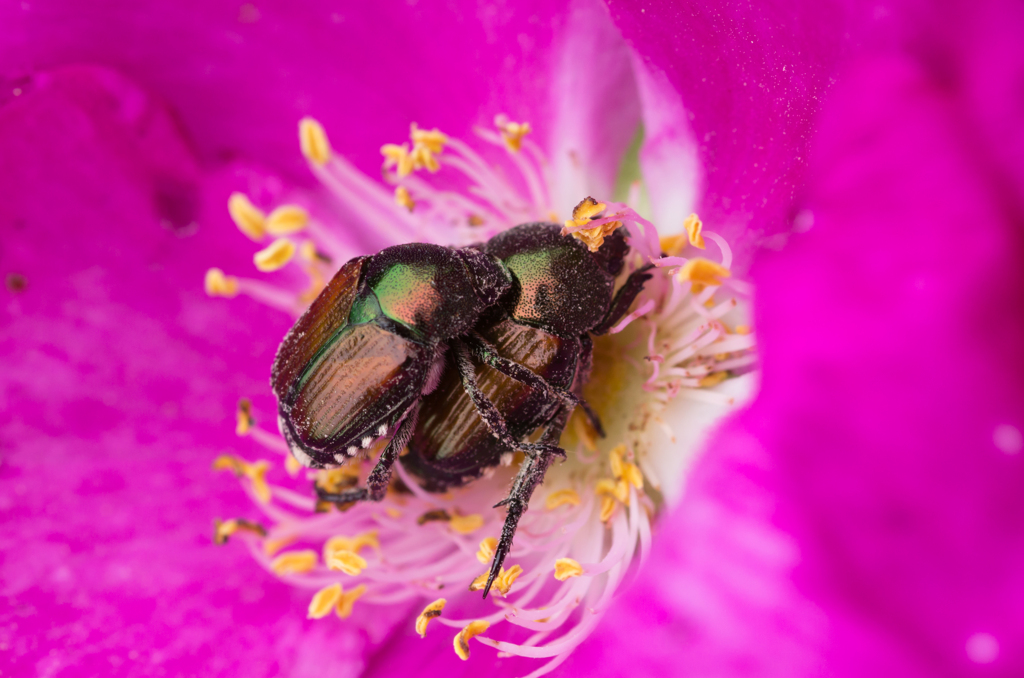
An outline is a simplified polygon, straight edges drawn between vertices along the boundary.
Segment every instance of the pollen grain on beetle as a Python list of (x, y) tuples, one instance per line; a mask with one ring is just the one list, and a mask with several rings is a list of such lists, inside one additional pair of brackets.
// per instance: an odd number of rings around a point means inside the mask
[[(324, 127), (309, 117), (299, 123), (299, 144), (313, 174), (345, 209), (346, 220), (313, 209), (298, 197), (276, 203), (233, 192), (227, 210), (243, 236), (257, 271), (241, 276), (210, 267), (204, 286), (211, 297), (247, 296), (298, 318), (347, 261), (370, 253), (352, 250), (345, 232), (372, 228), (382, 241), (463, 246), (488, 240), (522, 223), (543, 222), (597, 254), (609, 242), (627, 242), (616, 289), (641, 281), (639, 293), (594, 339), (590, 377), (578, 392), (597, 416), (576, 406), (558, 443), (568, 458), (551, 464), (524, 512), (507, 558), (490, 572), (494, 596), (479, 598), (500, 543), (507, 507), (497, 508), (532, 457), (511, 450), (478, 474), (441, 488), (426, 485), (403, 449), (394, 456), (394, 474), (381, 501), (339, 501), (368, 486), (377, 461), (401, 426), (377, 425), (337, 456), (343, 464), (317, 470), (278, 433), (277, 416), (242, 399), (233, 427), (264, 455), (254, 461), (224, 454), (213, 467), (233, 471), (263, 517), (258, 521), (235, 519), (216, 522), (215, 541), (245, 542), (264, 569), (310, 591), (308, 617), (326, 623), (331, 611), (351, 625), (369, 618), (373, 606), (405, 605), (424, 610), (408, 624), (423, 637), (430, 621), (453, 629), (455, 654), (468, 660), (471, 638), (502, 653), (544, 660), (530, 676), (541, 676), (556, 667), (595, 627), (623, 582), (637, 570), (652, 546), (651, 520), (667, 502), (678, 498), (679, 474), (695, 452), (695, 436), (677, 427), (691, 407), (725, 413), (737, 400), (741, 376), (756, 370), (755, 338), (745, 314), (751, 288), (732, 274), (732, 252), (727, 242), (693, 214), (659, 227), (673, 234), (664, 236), (638, 210), (637, 185), (625, 196), (580, 196), (572, 212), (559, 214), (548, 159), (531, 137), (531, 124), (497, 115), (494, 128), (475, 130), (482, 148), (437, 130), (411, 125), (408, 140), (381, 144), (382, 180), (367, 176), (332, 149)], [(300, 276), (258, 275), (291, 269)], [(480, 365), (481, 384), (493, 367)], [(533, 631), (524, 640), (513, 627)], [(634, 275), (646, 266), (652, 277)]]

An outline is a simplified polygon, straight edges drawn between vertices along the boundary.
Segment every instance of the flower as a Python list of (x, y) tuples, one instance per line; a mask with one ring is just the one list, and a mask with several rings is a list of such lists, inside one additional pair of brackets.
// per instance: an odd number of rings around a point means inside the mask
[[(628, 40), (662, 72), (688, 108), (707, 183), (699, 213), (748, 258), (760, 238), (783, 250), (754, 267), (766, 386), (755, 408), (716, 438), (688, 485), (688, 497), (665, 521), (648, 572), (562, 670), (601, 672), (786, 673), (1019, 673), (1018, 437), (1021, 406), (1019, 234), (1014, 221), (1023, 183), (1019, 162), (1019, 9), (998, 3), (952, 4), (921, 17), (898, 5), (842, 8), (820, 2), (749, 17), (730, 6), (613, 5), (611, 15)], [(219, 213), (241, 167), (211, 169), (239, 152), (301, 184), (290, 126), (300, 116), (322, 102), (369, 91), (319, 50), (362, 50), (364, 42), (328, 39), (333, 25), (394, 25), (357, 12), (288, 19), (309, 29), (288, 31), (271, 7), (211, 5), (194, 25), (169, 5), (85, 16), (30, 3), (4, 7), (4, 97), (0, 142), (4, 183), (2, 272), (10, 290), (5, 300), (1, 484), (5, 515), (3, 660), (9, 673), (106, 673), (116, 670), (246, 675), (387, 673), (431, 657), (418, 637), (387, 636), (393, 618), (361, 634), (327, 634), (321, 622), (297, 620), (309, 600), (260, 577), (242, 554), (207, 544), (208, 516), (245, 510), (229, 487), (207, 473), (208, 460), (238, 443), (224, 426), (241, 394), (259, 390), (282, 326), (278, 315), (241, 299), (227, 312), (177, 282), (203, 275), (209, 256), (226, 269), (248, 265)], [(433, 41), (376, 42), (367, 82), (377, 85), (413, 62), (463, 69), (453, 83), (407, 77), (403, 107), (416, 108), (440, 87), (450, 103), (432, 124), (458, 135), (466, 130), (457, 113), (489, 101), (491, 81), (471, 73), (499, 73), (507, 56), (522, 58), (523, 44), (546, 45), (550, 22), (515, 13), (507, 24), (494, 7), (427, 24)], [(366, 108), (323, 105), (325, 111), (401, 131), (421, 110), (390, 112), (372, 96)], [(838, 98), (818, 130), (809, 125), (832, 77)], [(801, 192), (805, 144), (812, 133), (820, 156)], [(146, 89), (104, 69), (55, 67), (83, 59), (119, 69)], [(453, 60), (422, 45), (454, 45), (480, 58)], [(523, 58), (518, 83), (527, 89), (544, 69)], [(858, 79), (836, 69), (839, 57), (860, 62)], [(893, 165), (900, 168), (880, 181), (852, 180)], [(496, 100), (514, 120), (541, 118)], [(781, 239), (795, 216), (806, 236)], [(368, 169), (376, 149), (366, 145), (356, 164)], [(879, 387), (865, 393), (865, 375), (881, 378)], [(171, 102), (174, 119), (151, 92)], [(836, 345), (837, 327), (853, 339)], [(909, 296), (920, 281), (929, 295)], [(836, 382), (854, 387), (837, 398)]]
[[(678, 493), (678, 470), (694, 450), (677, 444), (674, 429), (701, 428), (691, 406), (675, 405), (687, 418), (665, 416), (681, 393), (722, 415), (736, 397), (713, 388), (751, 370), (756, 362), (753, 334), (741, 322), (736, 292), (748, 296), (750, 288), (731, 278), (732, 249), (693, 214), (675, 224), (686, 232), (659, 240), (655, 226), (628, 204), (585, 198), (575, 205), (561, 232), (598, 253), (607, 237), (629, 224), (629, 251), (620, 280), (624, 291), (647, 269), (632, 311), (608, 322), (594, 346), (594, 372), (582, 391), (604, 423), (609, 440), (598, 442), (598, 426), (577, 411), (561, 441), (573, 456), (543, 473), (541, 491), (522, 497), (532, 508), (519, 521), (509, 558), (492, 566), (504, 518), (494, 507), (535, 463), (507, 452), (498, 468), (462, 488), (429, 494), (406, 456), (393, 465), (397, 480), (379, 503), (338, 500), (339, 493), (368, 484), (388, 440), (386, 427), (351, 448), (335, 468), (301, 474), (301, 464), (313, 465), (313, 459), (255, 420), (249, 399), (240, 401), (237, 432), (263, 445), (270, 460), (248, 461), (230, 455), (217, 458), (213, 468), (233, 470), (263, 513), (262, 524), (234, 519), (217, 523), (216, 541), (244, 538), (255, 558), (269, 571), (312, 591), (309, 616), (320, 620), (332, 612), (355, 623), (377, 614), (371, 607), (428, 603), (414, 624), (423, 638), (430, 620), (457, 630), (454, 647), (457, 657), (468, 661), (472, 637), (505, 655), (549, 660), (528, 673), (540, 677), (559, 665), (600, 621), (621, 582), (641, 565), (651, 543), (649, 518)], [(376, 231), (398, 244), (408, 240), (465, 245), (486, 240), (517, 224), (556, 219), (553, 198), (559, 188), (543, 149), (525, 137), (533, 127), (498, 114), (493, 129), (475, 129), (479, 142), (508, 152), (496, 162), (461, 139), (411, 124), (408, 142), (382, 145), (384, 185), (375, 183), (334, 152), (323, 126), (308, 116), (298, 124), (299, 144), (313, 171), (355, 223), (337, 222), (330, 214), (316, 220), (298, 205), (281, 205), (266, 213), (237, 191), (228, 198), (228, 210), (238, 229), (261, 248), (252, 257), (257, 270), (270, 273), (295, 263), (310, 279), (297, 293), (253, 278), (228, 276), (217, 267), (206, 272), (205, 287), (211, 297), (247, 295), (274, 308), (301, 314), (322, 289), (338, 264), (351, 255), (338, 241), (344, 231)], [(561, 184), (586, 184), (583, 166), (561, 167)], [(271, 463), (304, 481), (267, 480)], [(609, 25), (592, 21), (570, 29), (615, 34)], [(643, 184), (637, 179), (629, 188), (629, 203), (638, 204)], [(472, 604), (471, 592), (493, 592), (489, 605)], [(434, 185), (466, 181), (462, 191)], [(577, 58), (590, 58), (574, 43), (569, 51)], [(713, 243), (717, 263), (708, 259), (707, 242)]]

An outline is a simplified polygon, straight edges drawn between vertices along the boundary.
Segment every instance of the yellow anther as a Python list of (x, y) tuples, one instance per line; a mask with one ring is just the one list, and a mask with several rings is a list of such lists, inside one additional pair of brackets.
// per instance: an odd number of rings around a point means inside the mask
[(566, 227), (586, 225), (590, 221), (599, 218), (607, 206), (592, 197), (589, 196), (578, 203), (573, 210), (571, 223), (567, 220)]
[(367, 566), (367, 561), (353, 551), (345, 550), (337, 550), (332, 552), (326, 562), (329, 568), (333, 570), (339, 570), (351, 576), (355, 576), (361, 573)]
[(687, 245), (689, 241), (686, 233), (666, 236), (661, 237), (659, 241), (659, 245), (662, 252), (669, 256), (678, 256)]
[[(606, 204), (597, 202), (594, 198), (589, 196), (576, 205), (573, 211), (572, 219), (565, 221), (565, 229), (571, 228), (575, 226), (583, 226), (600, 217), (606, 208)], [(620, 221), (612, 221), (596, 227), (573, 232), (572, 235), (586, 244), (591, 252), (596, 252), (601, 247), (605, 238), (617, 229), (623, 225)], [(565, 235), (566, 230), (562, 229)]]
[(402, 513), (399, 509), (392, 507), (385, 508), (385, 512), (390, 518), (396, 519), (401, 517)]
[(366, 591), (366, 585), (360, 584), (348, 592), (344, 592), (336, 605), (336, 613), (339, 618), (346, 619), (351, 616), (354, 604)]
[(271, 498), (271, 490), (265, 478), (266, 474), (269, 469), (268, 461), (262, 460), (250, 466), (250, 470), (246, 474), (252, 482), (254, 492), (260, 502), (265, 504), (270, 502)]
[(721, 278), (727, 278), (731, 276), (729, 269), (703, 258), (693, 258), (682, 266), (678, 274), (678, 279), (682, 282), (688, 281), (693, 283), (691, 289), (694, 294), (700, 293), (707, 286), (715, 286), (723, 284)]
[(317, 563), (317, 555), (315, 551), (311, 550), (303, 550), (299, 551), (290, 551), (277, 556), (271, 563), (270, 566), (273, 572), (278, 575), (301, 574), (309, 572), (315, 568)]
[(276, 539), (265, 539), (263, 543), (263, 549), (265, 554), (272, 557), (282, 549), (290, 545), (296, 541), (296, 536), (288, 536)]
[(447, 136), (436, 128), (429, 130), (420, 129), (415, 123), (412, 123), (410, 129), (410, 138), (414, 145), (421, 145), (426, 147), (431, 153), (438, 154), (442, 153), (448, 140)]
[(231, 455), (220, 455), (212, 462), (212, 470), (232, 470), (237, 476), (241, 476), (245, 474), (245, 469), (249, 466), (248, 463)]
[[(482, 591), (489, 577), (489, 572), (485, 572), (477, 577), (470, 583), (468, 588), (469, 592)], [(501, 571), (504, 571), (502, 567)]]
[(403, 178), (411, 174), (414, 168), (413, 160), (408, 149), (408, 144), (396, 145), (398, 144), (384, 144), (380, 150), (385, 159), (383, 166), (386, 169), (391, 167), (395, 167), (396, 173), (399, 178)]
[(311, 619), (319, 619), (324, 617), (333, 610), (343, 594), (342, 584), (336, 583), (319, 590), (313, 597), (309, 604), (307, 617)]
[(396, 204), (405, 208), (411, 212), (414, 210), (416, 204), (409, 192), (405, 187), (400, 186), (395, 189), (394, 197)]
[(483, 526), (484, 520), (480, 514), (471, 514), (465, 516), (459, 515), (455, 515), (450, 518), (449, 523), (452, 529), (459, 534), (470, 534)]
[(738, 335), (747, 335), (751, 333), (751, 328), (746, 325), (737, 325), (734, 330), (734, 333)]
[(225, 297), (230, 298), (235, 296), (238, 292), (238, 282), (236, 278), (232, 276), (226, 276), (223, 271), (217, 268), (210, 268), (206, 273), (204, 281), (204, 288), (207, 295), (211, 297)]
[(421, 637), (425, 637), (428, 623), (432, 619), (441, 616), (442, 611), (446, 603), (446, 599), (442, 598), (434, 601), (427, 605), (418, 616), (415, 622), (415, 627), (416, 631)]
[(230, 469), (239, 477), (246, 476), (253, 484), (253, 489), (261, 503), (269, 503), (271, 496), (271, 491), (265, 479), (266, 474), (269, 469), (268, 461), (261, 460), (251, 464), (230, 455), (221, 455), (215, 459), (212, 466), (213, 470), (221, 470)]
[(609, 478), (600, 478), (596, 484), (595, 489), (595, 493), (599, 496), (607, 496), (616, 497), (616, 480)]
[(225, 521), (215, 520), (215, 527), (214, 542), (218, 545), (222, 545), (227, 542), (229, 537), (239, 531), (247, 531), (262, 537), (266, 536), (266, 531), (263, 526), (243, 519), (230, 519)]
[(529, 122), (518, 123), (511, 121), (505, 114), (500, 114), (495, 117), (494, 122), (498, 128), (507, 149), (511, 152), (519, 152), (521, 148), (523, 138), (532, 131)]
[(572, 577), (576, 577), (583, 574), (583, 569), (579, 562), (570, 558), (561, 558), (555, 562), (554, 578), (560, 581), (564, 581)]
[(301, 151), (308, 160), (318, 167), (324, 166), (329, 160), (331, 156), (331, 148), (326, 134), (321, 124), (311, 117), (303, 117), (299, 123), (299, 136)]
[(581, 499), (576, 491), (572, 489), (562, 489), (549, 494), (545, 502), (545, 509), (552, 510), (559, 507), (565, 505), (577, 506), (581, 504)]
[(474, 637), (486, 631), (489, 627), (489, 623), (482, 620), (477, 620), (472, 622), (456, 635), (454, 639), (454, 648), (456, 653), (462, 660), (469, 660), (469, 648), (468, 641)]
[(255, 420), (251, 413), (251, 403), (249, 399), (242, 397), (239, 401), (236, 413), (236, 434), (240, 436), (246, 436), (255, 424)]
[(286, 471), (290, 477), (296, 477), (303, 467), (301, 463), (293, 456), (289, 453), (285, 458), (285, 467)]
[(701, 234), (702, 228), (702, 223), (696, 213), (691, 213), (684, 221), (684, 227), (690, 244), (699, 249), (705, 249), (705, 242)]
[(266, 225), (267, 232), (275, 236), (292, 234), (303, 230), (309, 222), (309, 213), (303, 208), (296, 205), (283, 205), (273, 210), (267, 218)]
[(613, 477), (617, 480), (623, 478), (623, 468), (625, 463), (623, 458), (627, 451), (626, 445), (620, 444), (613, 449), (609, 454), (609, 458), (610, 466)]
[(493, 588), (497, 589), (502, 596), (507, 596), (511, 587), (518, 577), (522, 574), (523, 570), (521, 566), (517, 564), (507, 570), (501, 569), (499, 576), (494, 579)]
[(643, 475), (638, 466), (627, 462), (624, 466), (623, 478), (627, 483), (632, 484), (635, 488), (639, 490), (643, 489)]
[(494, 555), (498, 542), (497, 538), (489, 537), (480, 542), (479, 549), (476, 555), (478, 561), (485, 565), (490, 562)]
[(474, 227), (480, 226), (486, 223), (484, 219), (478, 215), (474, 214), (470, 214), (468, 217), (467, 222), (469, 226)]
[(707, 388), (715, 386), (725, 381), (728, 377), (728, 372), (724, 371), (720, 371), (708, 375), (699, 380), (698, 386)]
[(353, 537), (337, 536), (331, 538), (324, 543), (323, 552), (324, 561), (328, 562), (334, 553), (348, 551), (357, 555), (362, 548), (379, 548), (378, 534), (376, 530), (366, 531)]
[(278, 270), (287, 264), (292, 258), (296, 251), (296, 246), (292, 241), (285, 238), (279, 238), (266, 248), (254, 254), (253, 259), (255, 265), (258, 270), (262, 272), (270, 272)]
[(440, 169), (440, 164), (432, 150), (425, 144), (415, 144), (410, 154), (413, 165), (415, 169), (425, 168), (432, 173), (436, 172)]
[(617, 505), (615, 499), (610, 496), (604, 496), (601, 498), (600, 519), (601, 522), (607, 522), (611, 517)]
[(258, 242), (266, 235), (266, 218), (264, 213), (253, 205), (245, 194), (238, 192), (234, 192), (229, 196), (228, 205), (229, 214), (236, 225), (247, 237)]

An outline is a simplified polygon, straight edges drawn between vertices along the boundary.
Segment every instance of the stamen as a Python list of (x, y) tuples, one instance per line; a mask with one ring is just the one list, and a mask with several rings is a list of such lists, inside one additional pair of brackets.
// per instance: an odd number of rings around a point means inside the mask
[(341, 598), (343, 594), (343, 590), (340, 583), (335, 583), (319, 590), (313, 597), (309, 605), (307, 618), (312, 619), (320, 619), (329, 614)]
[(261, 460), (251, 464), (230, 455), (221, 455), (215, 459), (212, 466), (213, 470), (222, 470), (229, 469), (233, 471), (237, 477), (245, 476), (252, 482), (253, 490), (260, 502), (266, 504), (271, 500), (271, 492), (265, 478), (269, 465), (267, 461)]
[(299, 123), (299, 135), (301, 151), (306, 158), (317, 167), (323, 167), (331, 159), (331, 148), (326, 134), (321, 124), (311, 117), (303, 117)]
[(256, 423), (251, 413), (251, 400), (242, 397), (239, 401), (236, 416), (237, 420), (236, 427), (236, 435), (245, 437)]
[(683, 251), (689, 242), (688, 234), (684, 233), (661, 237), (659, 241), (660, 245), (661, 251), (668, 256), (676, 257)]
[(336, 613), (339, 618), (346, 619), (351, 616), (354, 604), (367, 590), (365, 584), (360, 584), (351, 590), (343, 593), (336, 606)]
[(602, 246), (604, 238), (623, 225), (621, 221), (612, 221), (595, 225), (594, 227), (581, 230), (569, 231), (575, 227), (587, 226), (591, 222), (599, 219), (607, 204), (597, 202), (594, 198), (588, 196), (574, 207), (572, 220), (566, 220), (562, 234), (565, 235), (571, 232), (573, 236), (585, 243), (591, 252), (596, 252)]
[(705, 243), (701, 233), (703, 224), (696, 213), (691, 213), (684, 221), (684, 226), (690, 244), (699, 249), (705, 249)]
[(438, 172), (440, 164), (430, 147), (424, 144), (416, 144), (410, 154), (410, 158), (415, 169), (425, 168), (432, 173)]
[(354, 537), (336, 536), (331, 538), (325, 543), (323, 551), (324, 555), (324, 561), (327, 562), (337, 552), (348, 551), (357, 555), (362, 548), (370, 548), (379, 549), (378, 530), (372, 530), (357, 535)]
[(246, 531), (261, 537), (266, 537), (266, 530), (263, 526), (253, 522), (242, 519), (231, 519), (223, 521), (215, 519), (215, 527), (214, 542), (218, 545), (222, 545), (226, 543), (229, 537), (239, 531)]
[(552, 510), (561, 506), (566, 505), (576, 506), (580, 505), (581, 500), (577, 492), (572, 489), (562, 489), (552, 493), (546, 498), (545, 505), (545, 509)]
[(517, 153), (520, 151), (524, 137), (532, 131), (529, 122), (518, 123), (510, 121), (508, 117), (503, 114), (499, 114), (494, 118), (494, 123), (499, 130), (506, 147), (511, 153)]
[(707, 376), (699, 380), (698, 385), (703, 388), (713, 387), (725, 381), (729, 376), (727, 372), (723, 371), (721, 372), (717, 372)]
[(492, 560), (498, 543), (497, 539), (493, 537), (488, 537), (481, 541), (476, 556), (479, 562), (486, 565)]
[(467, 625), (454, 639), (454, 648), (456, 653), (462, 660), (469, 660), (469, 648), (468, 641), (474, 637), (486, 631), (489, 627), (489, 623), (481, 620), (476, 620)]
[(273, 210), (267, 218), (266, 229), (271, 235), (278, 236), (293, 234), (304, 229), (309, 224), (309, 213), (303, 208), (296, 205), (283, 205)]
[(428, 623), (432, 619), (440, 616), (446, 604), (446, 599), (440, 598), (428, 604), (418, 616), (415, 623), (415, 629), (423, 639), (425, 636)]
[(230, 276), (226, 276), (222, 270), (217, 268), (210, 268), (206, 273), (204, 281), (204, 288), (207, 295), (211, 297), (221, 297), (230, 298), (236, 296), (239, 290), (237, 278)]
[(449, 519), (449, 523), (453, 530), (460, 534), (470, 534), (483, 526), (484, 520), (480, 514), (465, 515), (467, 516), (455, 515)]
[(448, 137), (436, 128), (429, 130), (419, 129), (415, 122), (410, 125), (410, 138), (414, 145), (426, 147), (431, 153), (438, 154), (442, 153), (445, 145), (448, 141)]
[(326, 563), (331, 570), (339, 570), (351, 576), (355, 576), (361, 573), (368, 565), (367, 561), (353, 551), (345, 550), (337, 550), (332, 552)]
[(411, 197), (410, 193), (405, 187), (400, 186), (395, 189), (395, 201), (399, 206), (403, 206), (411, 212), (414, 210), (416, 204)]
[(503, 570), (495, 580), (493, 584), (494, 588), (498, 589), (502, 596), (507, 596), (513, 584), (523, 572), (523, 568), (517, 564), (505, 571)]
[(307, 573), (311, 571), (316, 567), (317, 561), (317, 555), (315, 551), (309, 550), (302, 550), (283, 553), (272, 560), (269, 566), (276, 575), (301, 574)]
[(234, 192), (229, 196), (228, 205), (229, 214), (239, 230), (252, 240), (258, 242), (266, 235), (266, 219), (264, 213), (253, 205), (245, 194), (238, 192)]
[(579, 576), (583, 574), (583, 569), (579, 562), (571, 558), (560, 558), (555, 563), (554, 578), (560, 581), (565, 581), (570, 578)]
[(398, 178), (403, 178), (411, 174), (414, 168), (413, 160), (408, 149), (408, 144), (396, 145), (398, 144), (384, 144), (380, 150), (385, 159), (383, 165), (384, 170), (395, 166)]
[(292, 258), (296, 251), (296, 244), (286, 238), (279, 238), (266, 248), (254, 254), (253, 259), (256, 268), (262, 272), (270, 272), (278, 270), (287, 264)]
[(692, 282), (691, 289), (692, 294), (698, 294), (704, 290), (706, 286), (717, 286), (722, 284), (721, 278), (727, 278), (731, 276), (731, 272), (726, 268), (709, 260), (702, 258), (695, 258), (687, 261), (680, 269), (676, 278), (682, 282), (688, 281)]
[(263, 543), (263, 550), (265, 554), (272, 557), (282, 549), (290, 545), (296, 541), (295, 536), (288, 536), (276, 539), (265, 539)]

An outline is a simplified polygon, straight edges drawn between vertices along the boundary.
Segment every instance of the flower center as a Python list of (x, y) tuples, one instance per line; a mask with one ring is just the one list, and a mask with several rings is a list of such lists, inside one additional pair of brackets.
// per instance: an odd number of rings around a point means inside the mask
[[(472, 638), (507, 654), (550, 659), (530, 675), (539, 676), (557, 666), (593, 629), (623, 581), (638, 570), (651, 545), (651, 520), (680, 481), (677, 471), (686, 452), (674, 444), (678, 422), (668, 415), (670, 404), (687, 399), (719, 405), (724, 413), (734, 400), (718, 386), (755, 367), (754, 338), (743, 324), (738, 296), (750, 291), (730, 274), (732, 254), (724, 238), (705, 230), (695, 214), (681, 221), (679, 235), (659, 238), (654, 226), (629, 204), (585, 197), (564, 222), (563, 236), (578, 238), (595, 253), (610, 234), (625, 226), (631, 248), (617, 285), (628, 284), (629, 274), (646, 265), (655, 267), (630, 311), (594, 342), (593, 366), (582, 395), (601, 419), (607, 435), (603, 439), (578, 407), (560, 440), (569, 458), (551, 466), (522, 518), (508, 558), (494, 580), (490, 599), (480, 598), (501, 532), (505, 511), (492, 508), (508, 491), (524, 455), (508, 453), (479, 479), (443, 493), (428, 492), (398, 458), (395, 477), (383, 501), (334, 504), (321, 498), (363, 485), (386, 442), (367, 436), (344, 465), (328, 470), (304, 470), (281, 437), (266, 428), (247, 400), (240, 402), (236, 431), (253, 439), (284, 464), (225, 456), (214, 461), (214, 468), (233, 471), (264, 514), (262, 521), (235, 519), (216, 523), (216, 542), (235, 537), (247, 541), (255, 558), (271, 573), (312, 591), (308, 617), (319, 619), (331, 614), (358, 622), (361, 606), (426, 603), (412, 625), (425, 637), (430, 621), (457, 629), (452, 642), (457, 656), (468, 660)], [(412, 124), (408, 142), (382, 145), (384, 186), (367, 178), (332, 150), (323, 127), (307, 117), (299, 125), (300, 146), (314, 173), (355, 218), (395, 243), (416, 241), (463, 245), (484, 240), (521, 222), (554, 221), (547, 158), (530, 139), (531, 126), (498, 115), (493, 130), (477, 130), (479, 139), (504, 153), (505, 168), (494, 167), (468, 143)], [(291, 203), (266, 212), (238, 192), (228, 199), (228, 211), (241, 232), (263, 247), (252, 255), (255, 268), (263, 273), (297, 265), (308, 276), (308, 286), (296, 291), (210, 269), (204, 285), (211, 296), (247, 295), (293, 315), (300, 314), (342, 262), (362, 253), (346, 250), (343, 227)], [(429, 177), (444, 172), (465, 191), (437, 188)], [(514, 626), (532, 633), (518, 643)], [(702, 256), (710, 240), (716, 255)]]

